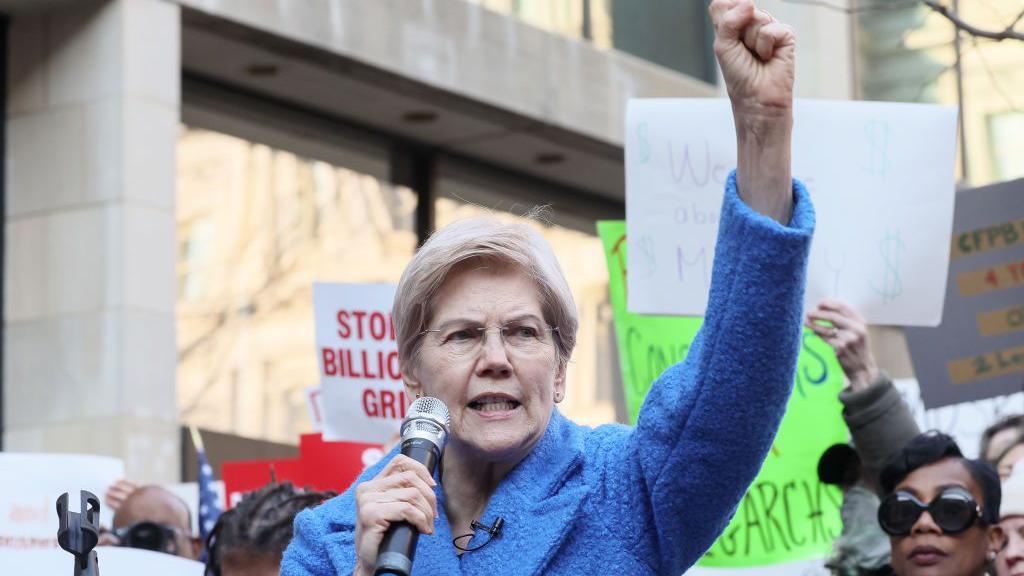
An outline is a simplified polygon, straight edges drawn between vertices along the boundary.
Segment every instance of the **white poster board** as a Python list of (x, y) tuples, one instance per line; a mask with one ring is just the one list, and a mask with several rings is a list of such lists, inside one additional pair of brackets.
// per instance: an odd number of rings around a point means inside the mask
[[(110, 547), (96, 547), (99, 574), (103, 576), (203, 576), (204, 564), (166, 554), (137, 549)], [(33, 550), (13, 550), (0, 548), (0, 567), (4, 574), (42, 576), (66, 576), (73, 573), (74, 561), (71, 554), (61, 549)]]
[(58, 525), (56, 502), (59, 496), (65, 492), (69, 493), (69, 510), (80, 512), (80, 490), (86, 490), (96, 495), (101, 502), (101, 524), (111, 526), (112, 513), (103, 501), (106, 490), (116, 481), (124, 477), (124, 464), (120, 459), (91, 455), (0, 452), (0, 549), (51, 549), (57, 547), (56, 536)]
[(318, 386), (312, 386), (304, 389), (304, 394), (308, 413), (310, 417), (313, 432), (318, 433), (323, 433), (323, 427), (324, 413), (322, 387)]
[(321, 381), (323, 413), (323, 438), (327, 441), (344, 441), (366, 443), (385, 443), (397, 435), (408, 404), (400, 374), (395, 336), (390, 316), (396, 287), (388, 284), (337, 284), (315, 283), (313, 289), (317, 353)]
[[(956, 140), (956, 109), (934, 105), (798, 100), (794, 107), (793, 174), (807, 185), (816, 209), (817, 225), (811, 254), (806, 299), (808, 309), (826, 296), (847, 301), (873, 324), (935, 326), (941, 321), (949, 256), (953, 213)], [(642, 314), (705, 315), (723, 191), (729, 173), (736, 165), (735, 133), (730, 105), (725, 99), (632, 99), (628, 104), (625, 140), (628, 258), (628, 308)]]

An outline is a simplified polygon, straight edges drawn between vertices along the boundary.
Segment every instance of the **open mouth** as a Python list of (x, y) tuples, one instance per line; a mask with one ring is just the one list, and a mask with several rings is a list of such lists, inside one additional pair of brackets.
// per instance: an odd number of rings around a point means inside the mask
[(512, 399), (506, 398), (482, 397), (469, 403), (468, 406), (472, 409), (482, 412), (504, 412), (511, 411), (519, 407), (520, 403)]

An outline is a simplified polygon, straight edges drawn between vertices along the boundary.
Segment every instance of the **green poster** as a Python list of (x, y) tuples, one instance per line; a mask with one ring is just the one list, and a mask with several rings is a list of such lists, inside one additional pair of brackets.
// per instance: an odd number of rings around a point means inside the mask
[[(836, 488), (819, 483), (816, 470), (819, 457), (830, 445), (848, 440), (848, 432), (842, 420), (838, 394), (843, 384), (843, 375), (831, 348), (805, 329), (798, 365), (794, 391), (771, 452), (728, 527), (699, 565), (713, 567), (752, 567), (824, 557), (830, 553), (833, 539), (839, 535), (841, 495)], [(625, 221), (598, 222), (598, 231), (604, 244), (609, 270), (609, 287), (626, 401), (630, 419), (634, 424), (646, 391), (663, 370), (684, 358), (702, 322), (701, 318), (665, 316), (644, 316), (627, 312), (626, 306), (626, 262)]]

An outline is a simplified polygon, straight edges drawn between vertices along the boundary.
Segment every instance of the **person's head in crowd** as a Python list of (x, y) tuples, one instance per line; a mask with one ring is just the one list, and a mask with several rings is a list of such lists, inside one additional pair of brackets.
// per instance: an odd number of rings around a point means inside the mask
[(1024, 459), (1024, 435), (1018, 434), (1009, 445), (1005, 447), (999, 455), (995, 458), (994, 464), (1000, 477), (1001, 481), (1006, 482), (1017, 464)]
[(988, 427), (982, 434), (979, 451), (980, 458), (989, 463), (995, 465), (998, 459), (1012, 444), (1016, 443), (1024, 428), (1024, 413), (1005, 417)]
[(900, 576), (984, 576), (1005, 542), (1005, 536), (998, 524), (1001, 493), (998, 477), (990, 464), (965, 458), (957, 444), (950, 436), (936, 432), (927, 432), (912, 439), (885, 467), (880, 476), (883, 499), (878, 512), (879, 525), (890, 536), (893, 570)]
[(298, 489), (288, 482), (280, 484), (272, 483), (244, 496), (237, 506), (222, 513), (207, 539), (208, 557), (206, 567), (206, 576), (278, 576), (282, 555), (293, 537), (293, 522), (296, 515), (304, 509), (314, 507), (334, 496), (334, 492), (317, 492)]
[(186, 502), (171, 492), (159, 486), (149, 485), (137, 489), (130, 493), (119, 506), (113, 518), (112, 530), (103, 534), (100, 544), (146, 549), (163, 552), (191, 559), (197, 559), (202, 543), (191, 535), (191, 513)]
[(848, 444), (839, 443), (830, 447), (824, 452), (819, 460), (817, 469), (819, 480), (823, 483), (837, 486), (842, 490), (846, 490), (860, 482), (862, 475), (862, 466), (860, 457), (854, 448)]
[(1024, 467), (1017, 467), (1002, 486), (1002, 498), (1000, 510), (1000, 525), (1007, 538), (1007, 544), (998, 554), (996, 562), (996, 576), (1024, 576)]

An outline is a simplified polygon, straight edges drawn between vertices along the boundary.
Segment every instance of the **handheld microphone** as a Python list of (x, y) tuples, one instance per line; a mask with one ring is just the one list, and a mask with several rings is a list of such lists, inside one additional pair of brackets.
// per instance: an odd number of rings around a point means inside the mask
[[(424, 465), (432, 476), (441, 458), (449, 433), (449, 411), (442, 401), (432, 397), (421, 397), (413, 402), (401, 427), (401, 453)], [(410, 576), (419, 534), (418, 530), (407, 522), (397, 522), (390, 525), (381, 542), (373, 575)]]

